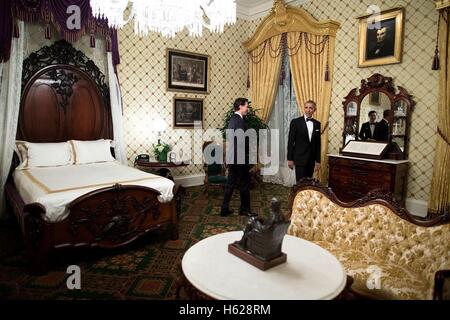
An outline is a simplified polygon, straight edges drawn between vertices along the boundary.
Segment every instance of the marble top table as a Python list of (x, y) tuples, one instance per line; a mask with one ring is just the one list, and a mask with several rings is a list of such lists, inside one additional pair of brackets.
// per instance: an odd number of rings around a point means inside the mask
[(194, 287), (210, 297), (217, 299), (256, 300), (308, 300), (333, 299), (343, 291), (346, 283), (346, 273), (340, 262), (328, 251), (309, 241), (294, 236), (286, 235), (283, 241), (282, 251), (287, 254), (287, 262), (265, 271), (260, 270), (228, 252), (228, 244), (240, 239), (243, 231), (235, 231), (215, 235), (200, 241), (187, 250), (182, 260), (182, 268), (185, 277)]

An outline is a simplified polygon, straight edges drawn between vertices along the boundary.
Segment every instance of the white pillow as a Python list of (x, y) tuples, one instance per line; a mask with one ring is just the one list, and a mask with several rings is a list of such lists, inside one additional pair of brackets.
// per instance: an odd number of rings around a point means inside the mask
[(102, 162), (115, 161), (111, 154), (111, 140), (99, 139), (101, 140), (89, 141), (70, 140), (73, 150), (75, 164), (84, 164), (89, 163)]
[(25, 169), (35, 167), (62, 166), (65, 165), (69, 165), (73, 163), (72, 151), (69, 142), (53, 143), (32, 143), (24, 141), (17, 141), (16, 146), (19, 152), (19, 156), (21, 163), (16, 169)]

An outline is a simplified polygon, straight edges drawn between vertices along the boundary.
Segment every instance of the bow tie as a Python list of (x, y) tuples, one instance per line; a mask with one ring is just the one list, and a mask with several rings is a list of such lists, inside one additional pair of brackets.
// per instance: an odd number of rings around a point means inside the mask
[(313, 121), (313, 119), (311, 118), (306, 118), (307, 123), (309, 121)]

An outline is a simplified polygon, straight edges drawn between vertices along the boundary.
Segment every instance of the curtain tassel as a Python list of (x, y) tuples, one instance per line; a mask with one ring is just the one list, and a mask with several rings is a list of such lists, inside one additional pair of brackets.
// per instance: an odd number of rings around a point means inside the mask
[(435, 51), (435, 54), (433, 60), (432, 66), (432, 70), (439, 70), (440, 67), (439, 52), (437, 48)]
[(95, 48), (96, 46), (96, 40), (94, 34), (91, 34), (90, 39), (90, 46), (91, 48)]
[(251, 85), (250, 80), (250, 76), (251, 70), (250, 66), (252, 62), (251, 58), (250, 60), (250, 55), (252, 55), (252, 52), (249, 52), (247, 56), (248, 58), (248, 67), (249, 65), (248, 69), (247, 82), (247, 89), (249, 89)]
[(110, 36), (107, 36), (106, 43), (106, 50), (107, 52), (111, 52), (111, 40)]
[(329, 72), (329, 68), (328, 61), (325, 68), (325, 81), (330, 81)]
[(90, 46), (91, 48), (95, 48), (96, 46), (95, 32), (96, 26), (96, 20), (92, 18), (89, 18), (88, 23), (89, 29), (90, 27)]
[(48, 22), (45, 27), (45, 39), (51, 39), (51, 32), (50, 25)]
[(436, 41), (435, 54), (433, 59), (432, 68), (433, 72), (435, 70), (439, 70), (440, 66), (439, 55), (439, 42), (440, 24), (441, 14), (439, 11), (438, 16), (438, 21), (437, 28)]
[(326, 36), (326, 43), (323, 45), (327, 45), (327, 55), (326, 59), (327, 59), (325, 67), (325, 73), (324, 80), (326, 81), (330, 81), (329, 66), (329, 57), (330, 43), (329, 44), (330, 39), (329, 36)]
[(16, 18), (14, 21), (13, 28), (13, 37), (15, 38), (19, 38), (20, 36), (19, 29)]

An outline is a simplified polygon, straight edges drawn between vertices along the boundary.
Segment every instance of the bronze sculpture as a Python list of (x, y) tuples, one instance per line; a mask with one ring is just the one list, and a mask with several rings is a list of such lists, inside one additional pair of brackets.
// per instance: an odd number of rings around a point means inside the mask
[(262, 270), (266, 270), (277, 265), (285, 262), (287, 257), (281, 250), (282, 242), (288, 228), (290, 221), (285, 219), (280, 210), (280, 204), (274, 197), (271, 204), (272, 213), (270, 217), (266, 220), (256, 217), (250, 217), (245, 228), (243, 237), (239, 240), (229, 245), (228, 251)]

